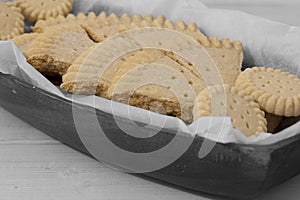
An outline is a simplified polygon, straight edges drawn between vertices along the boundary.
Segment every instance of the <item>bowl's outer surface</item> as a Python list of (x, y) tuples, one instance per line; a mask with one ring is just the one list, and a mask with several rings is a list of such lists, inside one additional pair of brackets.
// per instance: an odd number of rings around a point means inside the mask
[[(157, 171), (142, 174), (146, 176), (164, 183), (181, 187), (196, 192), (222, 198), (234, 198), (239, 199), (253, 197), (259, 194), (273, 186), (277, 185), (295, 176), (300, 172), (300, 135), (272, 145), (263, 146), (232, 144), (225, 144), (217, 143), (213, 149), (205, 158), (201, 159), (197, 156), (204, 139), (200, 137), (195, 137), (192, 144), (189, 148), (178, 160), (166, 167)], [(79, 105), (75, 105), (71, 102), (21, 81), (10, 75), (0, 74), (0, 105), (21, 119), (52, 137), (73, 148), (81, 152), (91, 156), (83, 144), (76, 130), (72, 113), (72, 109), (79, 109), (83, 117), (93, 114), (90, 107)], [(169, 130), (163, 130), (157, 135), (142, 142), (137, 142), (135, 137), (127, 137), (118, 127), (112, 115), (98, 110), (96, 110), (97, 117), (108, 138), (117, 145), (122, 148), (134, 152), (147, 152), (161, 147), (171, 141), (174, 137), (174, 133)], [(87, 121), (87, 126), (94, 126)]]

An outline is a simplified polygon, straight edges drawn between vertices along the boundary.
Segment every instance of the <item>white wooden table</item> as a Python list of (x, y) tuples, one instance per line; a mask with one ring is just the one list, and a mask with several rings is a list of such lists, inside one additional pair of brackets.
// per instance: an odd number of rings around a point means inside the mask
[[(158, 199), (165, 200), (170, 199), (179, 200), (208, 199), (201, 197), (151, 182), (126, 174), (115, 171), (106, 167), (90, 158), (75, 151), (52, 139), (18, 119), (0, 107), (0, 200), (12, 200), (16, 199), (25, 200), (55, 200), (59, 199), (70, 200), (110, 200), (123, 200)], [(280, 6), (280, 1), (254, 1), (251, 5), (245, 0), (229, 0), (224, 4), (225, 0), (203, 0), (211, 7), (240, 9), (247, 12), (275, 19), (295, 25), (300, 25), (300, 21), (298, 21), (300, 14), (299, 10), (300, 4), (295, 1), (286, 1), (291, 6)], [(273, 189), (262, 196), (258, 199), (277, 199), (298, 200), (300, 196), (300, 176), (299, 176), (278, 187)], [(271, 10), (270, 5), (275, 5)]]

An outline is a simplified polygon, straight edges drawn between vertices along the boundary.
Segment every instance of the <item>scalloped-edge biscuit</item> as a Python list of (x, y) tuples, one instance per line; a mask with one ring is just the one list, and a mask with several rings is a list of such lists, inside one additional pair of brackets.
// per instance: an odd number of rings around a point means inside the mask
[(33, 40), (37, 38), (40, 35), (37, 33), (25, 33), (27, 34), (23, 34), (19, 36), (13, 38), (12, 41), (18, 46), (25, 56), (26, 57), (28, 57), (26, 53)]
[(21, 12), (21, 8), (16, 7), (15, 3), (7, 2), (0, 2), (0, 28), (1, 26), (0, 33), (0, 40), (8, 40), (13, 38), (24, 33), (24, 17)]
[[(62, 83), (60, 87), (67, 91), (71, 93), (85, 95), (95, 95), (103, 97), (107, 97), (105, 96), (107, 89), (108, 91), (109, 83), (104, 80), (95, 81), (91, 76), (95, 73), (90, 73), (87, 66), (84, 66), (84, 70), (82, 69), (81, 68), (87, 57), (98, 45), (96, 44), (92, 46), (87, 50), (77, 57), (68, 70), (66, 74), (62, 76), (63, 83)], [(98, 64), (92, 61), (88, 64), (91, 66)], [(80, 71), (80, 74), (77, 72)]]
[[(189, 83), (191, 79), (188, 79), (179, 71), (168, 64), (169, 63), (155, 63), (143, 64), (128, 71), (126, 74), (122, 73), (123, 74), (121, 79), (111, 87), (110, 99), (135, 106), (138, 106), (142, 108), (146, 108), (150, 105), (155, 106), (152, 101), (155, 101), (157, 106), (162, 105), (167, 105), (165, 108), (166, 114), (178, 117), (187, 122), (192, 122), (193, 118), (192, 113), (194, 100), (196, 97), (195, 91)], [(168, 105), (168, 102), (173, 102), (172, 104)]]
[(127, 93), (115, 94), (112, 100), (113, 100), (133, 106), (141, 108), (152, 111), (158, 113), (181, 118), (185, 121), (190, 122), (191, 120), (191, 116), (181, 112), (186, 112), (181, 110), (181, 106), (177, 99), (175, 94), (171, 90), (166, 87), (159, 85), (152, 84), (148, 84), (141, 87), (136, 90), (131, 94)]
[(108, 38), (120, 33), (130, 30), (141, 28), (154, 27), (167, 29), (177, 31), (192, 38), (201, 44), (214, 61), (218, 68), (225, 84), (233, 86), (237, 77), (241, 71), (243, 56), (243, 47), (240, 41), (231, 42), (228, 38), (218, 40), (215, 36), (210, 38), (206, 37), (199, 29), (195, 22), (188, 25), (181, 21), (174, 24), (169, 20), (162, 16), (154, 17), (151, 15), (146, 15), (144, 18), (138, 14), (131, 16), (131, 17), (126, 13), (119, 17), (114, 14), (108, 16), (104, 13), (101, 13), (98, 19), (87, 24), (82, 25), (92, 39), (96, 42), (102, 42)]
[(68, 14), (67, 16), (62, 16), (60, 15), (56, 17), (50, 17), (44, 20), (38, 20), (34, 26), (32, 27), (31, 28), (33, 32), (41, 33), (46, 31), (46, 30), (55, 26), (62, 25), (75, 24), (79, 24), (77, 25), (88, 23), (91, 21), (95, 21), (97, 18), (96, 14), (93, 12), (89, 12), (86, 16), (84, 13), (80, 13), (76, 15), (72, 14)]
[(26, 52), (28, 62), (38, 70), (42, 73), (50, 75), (61, 75), (65, 74), (67, 70), (78, 56), (95, 44), (81, 27), (77, 25), (69, 25), (67, 26), (59, 26), (48, 30), (44, 33), (40, 34), (32, 43), (28, 48)]
[[(109, 76), (106, 78), (111, 78), (111, 84), (109, 89), (107, 92), (109, 99), (113, 93), (113, 89), (122, 77), (129, 71), (140, 65), (148, 64), (153, 63), (165, 65), (169, 66), (175, 69), (182, 74), (189, 83), (195, 92), (198, 93), (205, 89), (205, 83), (201, 76), (192, 66), (188, 64), (188, 61), (171, 52), (167, 52), (162, 50), (152, 49), (143, 49), (136, 52), (130, 54), (122, 58), (122, 62), (121, 63), (117, 61), (111, 65), (114, 72), (113, 76)], [(180, 58), (182, 62), (177, 62)], [(119, 67), (113, 67), (117, 65)], [(168, 57), (171, 56), (173, 57)]]
[(283, 117), (274, 115), (269, 113), (266, 113), (266, 116), (265, 116), (267, 120), (267, 129), (269, 133), (274, 133), (279, 125), (280, 125), (283, 119)]
[[(105, 50), (92, 54), (97, 57), (93, 58), (90, 54), (98, 45), (95, 45), (76, 59), (68, 71), (63, 77), (63, 83), (61, 87), (69, 92), (77, 94), (95, 95), (122, 102), (128, 103), (131, 105), (158, 112), (157, 110), (153, 110), (153, 106), (157, 109), (161, 109), (161, 106), (156, 107), (154, 103), (161, 105), (165, 108), (166, 114), (179, 117), (185, 121), (192, 122), (192, 111), (194, 98), (204, 87), (204, 82), (193, 72), (193, 68), (183, 66), (166, 56), (163, 51), (152, 49), (144, 49), (126, 54), (114, 62), (98, 77), (97, 74), (97, 67), (99, 64), (99, 55), (105, 53)], [(151, 84), (144, 88), (140, 88), (134, 92), (128, 102), (123, 99), (129, 95), (130, 92), (122, 89), (129, 89), (128, 84), (138, 82), (133, 80), (122, 81), (124, 77), (134, 71), (140, 75), (134, 74), (129, 77), (133, 79), (138, 77), (140, 82), (143, 80), (147, 83), (146, 77), (159, 78), (170, 82), (174, 82), (181, 78), (181, 82), (177, 82), (174, 87), (179, 88), (184, 100), (178, 102), (171, 91), (166, 91), (166, 89), (171, 89), (171, 85), (165, 85), (161, 86)], [(177, 72), (173, 77), (168, 70), (162, 71), (161, 65), (167, 66), (167, 68)], [(185, 87), (189, 88), (182, 88), (182, 81), (186, 83)], [(188, 106), (184, 105), (183, 107), (177, 105), (185, 104), (189, 102)], [(144, 71), (138, 71), (140, 66)], [(121, 90), (115, 90), (120, 87), (121, 83)], [(139, 97), (142, 102), (137, 102)], [(150, 66), (156, 69), (148, 69)], [(88, 60), (85, 58), (89, 55)], [(156, 71), (151, 73), (150, 70)], [(157, 81), (152, 80), (155, 84)]]
[(267, 132), (267, 121), (265, 117), (265, 113), (261, 110), (259, 106), (252, 98), (253, 97), (248, 96), (243, 92), (234, 87), (230, 88), (227, 84), (223, 86), (211, 86), (201, 92), (197, 97), (193, 113), (195, 119), (202, 116), (230, 116), (232, 119), (233, 126), (243, 132), (247, 136), (258, 135), (262, 132)]
[(249, 95), (253, 97), (256, 102), (258, 102), (262, 109), (269, 113), (279, 116), (291, 117), (300, 115), (300, 81), (297, 76), (291, 74), (278, 69), (267, 68), (261, 67), (256, 67), (252, 68), (248, 68), (237, 77), (236, 84), (235, 84), (237, 88), (244, 91)]
[[(98, 55), (102, 53), (95, 54), (96, 58), (89, 58), (88, 64), (85, 63), (87, 62), (86, 58), (92, 50), (94, 50), (97, 45), (96, 45), (88, 50), (77, 58), (67, 72), (63, 77), (63, 81), (62, 88), (70, 92), (78, 94), (94, 94), (104, 97), (109, 98), (108, 87), (117, 82), (123, 74), (135, 67), (141, 64), (155, 63), (169, 65), (181, 72), (190, 82), (190, 84), (194, 89), (197, 93), (205, 88), (205, 83), (195, 69), (189, 65), (185, 60), (186, 64), (182, 64), (172, 60), (179, 57), (173, 54), (172, 59), (167, 56), (167, 52), (161, 50), (149, 49), (143, 49), (133, 52), (124, 55), (115, 61), (101, 74), (100, 79), (98, 83), (99, 87), (97, 88), (102, 88), (104, 90), (97, 89), (97, 92), (95, 93), (95, 89), (88, 88), (93, 84), (89, 83), (91, 79), (91, 76), (97, 73), (97, 68), (99, 56)], [(172, 54), (168, 52), (170, 55)]]
[(73, 0), (20, 0), (19, 2), (19, 6), (22, 10), (22, 12), (26, 19), (31, 22), (35, 22), (38, 20), (42, 19), (46, 19), (50, 17), (56, 17), (60, 15), (67, 15), (72, 9), (73, 4)]

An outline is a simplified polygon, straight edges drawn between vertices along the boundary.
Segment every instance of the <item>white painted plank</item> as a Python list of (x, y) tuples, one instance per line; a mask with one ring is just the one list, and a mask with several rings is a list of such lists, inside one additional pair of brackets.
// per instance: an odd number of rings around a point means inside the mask
[(0, 143), (12, 141), (18, 141), (20, 142), (25, 141), (23, 142), (32, 141), (53, 141), (53, 139), (24, 122), (13, 115), (0, 106), (0, 129), (1, 127), (0, 136)]
[(76, 200), (80, 200), (84, 199), (89, 200), (109, 199), (118, 200), (163, 199), (161, 200), (173, 199), (200, 200), (204, 198), (168, 187), (141, 179), (131, 175), (115, 171), (106, 167), (91, 159), (60, 144), (58, 145), (0, 145), (0, 200), (20, 199), (25, 200), (48, 200), (53, 199)]
[[(50, 200), (54, 199), (75, 200), (106, 200), (110, 199), (115, 200), (151, 200), (155, 199), (166, 200), (172, 199), (173, 200), (208, 200), (207, 198), (198, 196), (169, 187), (155, 183), (127, 174), (113, 170), (99, 163), (94, 160), (71, 149), (61, 144), (55, 145), (0, 145), (0, 200), (7, 200), (15, 199), (26, 200)], [(285, 198), (291, 200), (299, 199), (300, 175), (284, 184), (277, 187), (255, 199), (262, 200), (280, 200)]]

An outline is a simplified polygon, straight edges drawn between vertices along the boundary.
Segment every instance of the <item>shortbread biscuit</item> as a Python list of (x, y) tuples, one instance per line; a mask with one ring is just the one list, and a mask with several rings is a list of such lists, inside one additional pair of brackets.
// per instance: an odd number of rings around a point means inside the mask
[(275, 133), (275, 132), (277, 128), (281, 123), (283, 119), (281, 116), (277, 116), (269, 113), (266, 113), (266, 116), (265, 116), (267, 120), (267, 131), (270, 133)]
[(147, 84), (137, 89), (131, 93), (123, 93), (114, 95), (113, 100), (130, 105), (148, 110), (158, 113), (177, 117), (187, 122), (191, 122), (192, 118), (189, 112), (185, 114), (186, 110), (192, 110), (192, 105), (190, 105), (190, 108), (181, 110), (181, 105), (177, 98), (175, 94), (168, 88), (161, 85), (153, 84)]
[[(138, 30), (138, 34), (133, 34), (136, 36), (128, 36), (127, 34), (118, 36), (99, 44), (97, 48), (85, 56), (81, 56), (77, 59), (75, 61), (63, 78), (63, 82), (62, 87), (68, 91), (78, 94), (95, 94), (104, 97), (110, 98), (111, 94), (104, 91), (101, 93), (95, 91), (95, 85), (91, 82), (96, 82), (95, 84), (102, 88), (110, 87), (110, 84), (115, 83), (129, 70), (141, 64), (145, 64), (154, 63), (167, 65), (172, 67), (181, 73), (187, 78), (197, 94), (198, 93), (207, 86), (202, 77), (199, 57), (200, 55), (202, 62), (205, 58), (212, 63), (206, 62), (204, 65), (209, 68), (208, 64), (215, 65), (201, 48), (197, 50), (200, 46), (197, 42), (190, 39), (182, 37), (180, 34), (176, 33), (176, 41), (163, 39), (170, 37), (170, 31), (154, 29), (156, 30), (142, 29), (144, 30)], [(171, 48), (178, 48), (190, 56), (197, 52), (197, 56), (193, 56), (191, 60), (187, 60), (169, 51), (160, 49), (159, 47), (167, 45)], [(212, 79), (215, 77), (214, 71), (208, 72), (202, 69), (206, 74), (205, 78)], [(151, 45), (156, 45), (156, 47), (151, 48), (146, 44), (147, 48), (143, 50), (139, 43), (145, 43), (145, 42)], [(150, 39), (144, 40), (145, 34), (149, 36), (154, 33), (155, 37)], [(157, 34), (161, 34), (159, 33), (164, 32), (159, 37), (160, 42), (155, 43), (153, 40), (157, 40)], [(107, 67), (103, 65), (108, 59), (116, 59), (109, 62)], [(128, 41), (126, 36), (133, 38), (133, 41)], [(94, 89), (88, 89), (93, 85)], [(119, 55), (115, 58), (112, 55)], [(74, 84), (78, 87), (73, 88)], [(195, 62), (195, 66), (191, 64)], [(132, 51), (131, 49), (137, 49)]]
[(13, 38), (24, 33), (24, 18), (21, 12), (20, 8), (16, 7), (14, 3), (6, 2), (0, 2), (0, 28), (1, 26), (0, 33), (0, 40), (8, 40)]
[(119, 33), (125, 32), (131, 30), (141, 28), (148, 28), (152, 27), (161, 28), (177, 31), (181, 33), (186, 36), (188, 36), (199, 42), (215, 62), (218, 68), (224, 83), (233, 86), (235, 81), (241, 70), (243, 58), (243, 48), (242, 44), (238, 40), (232, 43), (226, 38), (219, 40), (215, 37), (208, 38), (203, 34), (201, 32), (196, 24), (194, 23), (187, 25), (184, 22), (180, 21), (175, 24), (168, 20), (162, 16), (158, 16), (157, 19), (150, 15), (148, 15), (143, 18), (139, 15), (135, 15), (130, 17), (126, 14), (122, 15), (119, 19), (116, 15), (112, 14), (110, 16), (106, 16), (105, 13), (102, 13), (102, 17), (97, 20), (90, 23), (82, 25), (83, 27), (95, 42), (102, 42), (107, 39)]
[[(123, 76), (131, 70), (140, 65), (150, 64), (153, 63), (165, 65), (169, 66), (175, 69), (182, 74), (185, 79), (189, 81), (189, 83), (195, 92), (198, 93), (205, 89), (205, 82), (200, 75), (193, 67), (188, 64), (186, 60), (173, 53), (162, 50), (152, 49), (142, 49), (127, 56), (122, 58), (123, 62), (116, 62), (111, 65), (119, 67), (113, 67), (114, 72), (113, 76), (109, 76), (106, 78), (112, 78), (111, 84), (107, 94), (109, 98), (113, 95), (113, 91), (116, 85)], [(181, 60), (182, 62), (177, 61)]]
[(75, 60), (67, 71), (67, 72), (62, 78), (63, 82), (60, 87), (67, 91), (75, 94), (90, 95), (95, 95), (103, 97), (106, 97), (106, 93), (108, 89), (110, 83), (98, 77), (98, 75), (94, 76), (97, 74), (97, 70), (94, 70), (94, 67), (98, 65), (97, 60), (89, 58), (90, 54), (99, 46), (97, 45), (93, 45), (79, 56)]
[(26, 33), (28, 34), (23, 34), (19, 36), (13, 38), (12, 41), (18, 46), (25, 56), (27, 59), (26, 51), (27, 53), (28, 48), (34, 39), (35, 39), (40, 35), (37, 33)]
[(110, 99), (142, 108), (149, 109), (149, 106), (165, 106), (166, 114), (178, 117), (187, 122), (192, 122), (193, 118), (192, 113), (193, 105), (196, 94), (190, 83), (190, 79), (187, 79), (181, 72), (169, 65), (157, 63), (151, 63), (147, 64), (143, 64), (128, 71), (122, 77), (118, 82), (113, 84), (111, 88)]
[(88, 23), (91, 21), (95, 21), (97, 18), (96, 14), (93, 12), (91, 12), (86, 15), (82, 13), (80, 13), (76, 15), (72, 14), (68, 14), (67, 16), (62, 16), (60, 15), (56, 17), (50, 17), (44, 20), (38, 20), (34, 26), (32, 27), (31, 28), (33, 32), (41, 33), (46, 31), (48, 29), (58, 25), (79, 24), (77, 25)]
[(26, 19), (31, 22), (35, 22), (38, 20), (42, 19), (46, 19), (50, 17), (56, 17), (60, 15), (67, 15), (72, 10), (73, 0), (20, 0), (19, 2), (19, 6), (22, 10), (22, 12)]
[(228, 85), (223, 86), (215, 86), (209, 87), (200, 93), (197, 98), (194, 109), (193, 114), (195, 119), (202, 116), (230, 116), (232, 119), (233, 126), (243, 132), (247, 136), (258, 135), (262, 132), (267, 132), (267, 121), (264, 113), (260, 108), (258, 104), (253, 101), (252, 97), (248, 96), (243, 92), (234, 87), (230, 89)]
[(43, 73), (50, 75), (61, 75), (65, 74), (68, 68), (79, 55), (85, 51), (90, 47), (94, 45), (94, 43), (80, 26), (76, 25), (70, 25), (66, 26), (58, 26), (54, 28), (48, 30), (44, 33), (40, 34), (32, 43), (29, 47), (26, 53), (28, 62), (34, 66), (38, 70)]
[[(124, 97), (129, 94), (119, 94), (114, 96), (115, 99), (120, 101), (121, 103), (123, 99), (130, 99), (128, 100), (130, 101), (126, 100), (122, 103), (127, 103), (127, 104), (148, 110), (158, 113), (167, 115), (172, 116), (176, 116), (182, 118), (186, 121), (190, 121), (190, 116), (188, 116), (188, 118), (183, 117), (184, 113), (182, 116), (181, 106), (177, 99), (175, 94), (169, 89), (166, 87), (159, 85), (153, 84), (149, 84), (141, 87), (134, 91), (133, 94), (128, 97)], [(163, 97), (160, 95), (163, 94)]]
[(253, 97), (255, 101), (259, 103), (262, 109), (269, 113), (279, 116), (284, 116), (288, 117), (300, 115), (300, 81), (297, 76), (282, 71), (278, 69), (267, 68), (261, 67), (256, 67), (247, 69), (241, 73), (236, 81), (236, 85), (239, 89), (245, 91), (249, 95)]
[[(109, 68), (103, 72), (98, 81), (94, 82), (90, 81), (93, 74), (90, 67), (97, 63), (87, 61), (89, 63), (84, 66), (81, 66), (83, 59), (96, 47), (91, 47), (90, 49), (79, 57), (69, 69), (67, 74), (63, 76), (63, 83), (61, 87), (69, 92), (89, 95), (94, 94), (128, 104), (160, 113), (179, 117), (185, 121), (190, 122), (192, 121), (192, 105), (195, 95), (183, 91), (189, 91), (196, 93), (199, 91), (203, 84), (201, 80), (187, 70), (182, 66), (170, 59), (164, 56), (163, 52), (151, 49), (142, 50), (128, 54), (111, 64)], [(147, 82), (145, 78), (151, 76), (170, 81), (178, 81), (178, 74), (188, 84), (190, 88), (182, 89), (184, 99), (180, 103), (177, 99), (176, 95), (170, 91), (171, 87), (168, 85), (146, 84), (136, 90), (122, 90), (131, 88), (126, 84), (137, 84), (142, 80)], [(130, 72), (137, 64), (142, 64), (140, 71), (138, 70), (134, 73), (130, 74), (129, 80), (124, 80), (125, 83), (118, 82), (126, 75), (126, 72)], [(172, 65), (172, 68), (177, 69), (177, 74), (173, 76), (167, 71), (161, 71), (161, 65)], [(153, 70), (160, 75), (151, 73), (147, 68), (146, 64), (152, 64)], [(84, 68), (83, 73), (77, 75), (80, 66)], [(141, 58), (143, 54), (143, 60), (135, 60), (135, 56)], [(180, 81), (173, 86), (179, 88), (180, 88)], [(139, 81), (134, 80), (130, 80), (130, 78), (134, 79), (138, 77)], [(123, 88), (117, 88), (120, 83)], [(151, 83), (157, 83), (157, 81), (152, 81)], [(138, 72), (138, 76), (134, 74)], [(161, 76), (167, 76), (167, 78)]]

